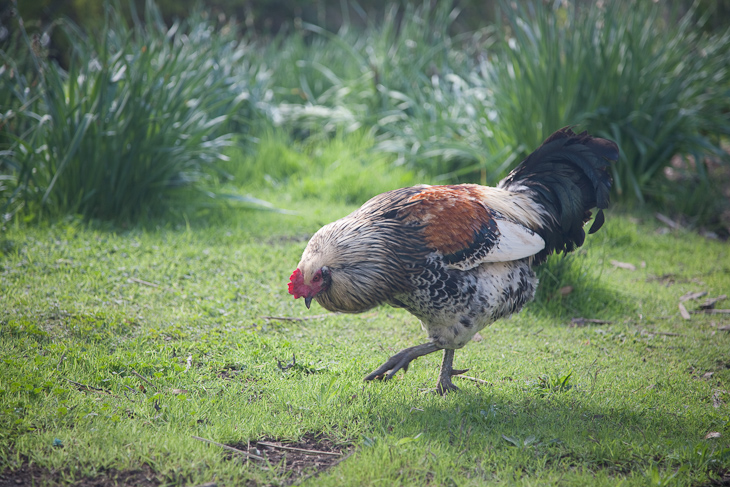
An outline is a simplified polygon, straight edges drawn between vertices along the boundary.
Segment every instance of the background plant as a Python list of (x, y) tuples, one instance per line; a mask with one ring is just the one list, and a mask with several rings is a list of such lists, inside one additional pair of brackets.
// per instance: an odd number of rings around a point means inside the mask
[[(566, 124), (582, 124), (617, 141), (621, 147), (621, 160), (614, 171), (616, 192), (625, 197), (643, 201), (674, 154), (691, 154), (700, 162), (707, 155), (728, 158), (720, 146), (720, 137), (730, 134), (727, 73), (730, 57), (728, 32), (706, 36), (700, 29), (703, 21), (696, 19), (692, 10), (680, 17), (676, 10), (667, 11), (654, 2), (608, 2), (603, 8), (579, 8), (572, 4), (552, 10), (537, 2), (524, 7), (503, 9), (507, 22), (503, 28), (509, 35), (488, 71), (495, 89), (500, 121), (505, 130), (532, 147), (554, 129)], [(701, 175), (705, 164), (696, 164)]]
[[(241, 24), (217, 23), (196, 14), (167, 28), (158, 10), (150, 3), (145, 20), (125, 21), (119, 5), (108, 10), (105, 28), (90, 36), (64, 21), (60, 27), (75, 48), (67, 71), (28, 48), (35, 40), (26, 40), (26, 54), (5, 51), (4, 96), (17, 110), (4, 120), (14, 147), (3, 147), (2, 190), (6, 208), (29, 204), (28, 214), (79, 212), (91, 218), (132, 220), (143, 214), (162, 213), (192, 199), (189, 187), (210, 190), (229, 176), (215, 169), (225, 147), (236, 141), (246, 154), (235, 159), (244, 162), (260, 148), (256, 142), (275, 126), (289, 140), (312, 146), (344, 133), (368, 131), (373, 150), (388, 154), (393, 165), (412, 171), (420, 181), (494, 183), (556, 128), (572, 124), (619, 142), (622, 156), (615, 168), (615, 196), (626, 202), (653, 202), (696, 215), (697, 222), (710, 221), (730, 205), (713, 187), (706, 170), (708, 157), (716, 168), (728, 163), (723, 144), (730, 132), (729, 31), (706, 30), (696, 11), (679, 12), (659, 3), (624, 0), (593, 6), (564, 2), (501, 4), (497, 22), (464, 32), (459, 10), (447, 2), (393, 5), (373, 17), (344, 15), (336, 31), (301, 20), (275, 38), (240, 39)], [(670, 196), (678, 193), (663, 174), (675, 154), (694, 160), (681, 184), (702, 188), (678, 205)], [(23, 57), (37, 60), (39, 67), (28, 76), (8, 76), (21, 71)], [(288, 168), (269, 167), (273, 179)], [(229, 174), (248, 174), (227, 165)], [(240, 189), (247, 181), (233, 180)]]
[[(215, 29), (198, 14), (167, 27), (151, 1), (146, 7), (144, 23), (136, 18), (131, 26), (120, 16), (120, 7), (108, 8), (106, 24), (98, 37), (86, 35), (68, 21), (59, 25), (74, 47), (68, 70), (30, 50), (40, 83), (30, 91), (36, 97), (33, 103), (14, 103), (22, 108), (14, 117), (32, 126), (15, 137), (13, 146), (4, 152), (4, 164), (14, 169), (6, 192), (13, 191), (8, 204), (16, 197), (38, 214), (80, 213), (90, 218), (125, 221), (156, 214), (175, 205), (182, 190), (203, 185), (216, 161), (225, 158), (222, 151), (232, 140), (228, 124), (233, 112), (242, 120), (250, 120), (266, 94), (267, 72), (260, 66), (251, 67), (245, 58), (247, 46), (236, 39), (235, 30)], [(23, 77), (4, 78), (5, 84), (16, 85), (11, 92), (17, 96), (27, 96), (29, 86)], [(33, 41), (27, 39), (26, 47), (31, 47)]]
[[(382, 21), (357, 34), (344, 26), (336, 35), (311, 25), (282, 45), (290, 60), (282, 64), (282, 75), (288, 96), (279, 107), (280, 120), (293, 131), (309, 135), (319, 127), (331, 131), (339, 126), (349, 129), (372, 127), (380, 150), (398, 154), (397, 163), (419, 168), (437, 180), (479, 180), (493, 184), (511, 165), (538, 146), (549, 133), (565, 125), (579, 125), (619, 142), (623, 158), (614, 170), (616, 193), (626, 200), (643, 202), (654, 193), (663, 170), (674, 154), (690, 154), (700, 162), (707, 156), (728, 160), (720, 141), (730, 133), (727, 72), (730, 62), (729, 33), (706, 34), (693, 9), (683, 14), (654, 3), (625, 0), (594, 8), (581, 8), (569, 2), (551, 7), (539, 2), (515, 5), (502, 4), (502, 22), (468, 35), (452, 35), (452, 25), (459, 12), (448, 4), (412, 6), (385, 11)], [(700, 179), (707, 184), (703, 163), (696, 166)], [(312, 51), (301, 38), (310, 37)]]

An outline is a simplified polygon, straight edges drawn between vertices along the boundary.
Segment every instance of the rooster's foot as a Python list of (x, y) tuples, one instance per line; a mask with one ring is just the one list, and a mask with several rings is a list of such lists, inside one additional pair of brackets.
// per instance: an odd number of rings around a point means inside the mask
[(390, 380), (401, 368), (406, 372), (411, 361), (421, 356), (429, 354), (440, 349), (433, 343), (424, 344), (404, 349), (391, 357), (382, 365), (363, 379), (369, 381), (374, 379), (383, 380)]
[(444, 395), (451, 391), (457, 391), (460, 389), (452, 383), (451, 378), (453, 376), (462, 374), (468, 371), (470, 369), (453, 369), (452, 367), (454, 355), (454, 349), (444, 349), (444, 356), (437, 384), (436, 391), (439, 395)]

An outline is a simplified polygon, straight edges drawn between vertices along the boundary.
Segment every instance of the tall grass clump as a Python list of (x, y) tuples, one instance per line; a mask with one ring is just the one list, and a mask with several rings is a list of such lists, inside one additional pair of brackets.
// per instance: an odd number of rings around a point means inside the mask
[[(663, 3), (621, 0), (588, 7), (572, 2), (501, 2), (499, 22), (472, 33), (454, 35), (454, 22), (460, 12), (449, 2), (425, 2), (420, 5), (394, 6), (362, 32), (355, 32), (346, 25), (336, 33), (305, 24), (299, 33), (280, 44), (288, 60), (273, 69), (276, 80), (285, 79), (275, 119), (293, 131), (308, 136), (320, 131), (372, 129), (379, 150), (397, 154), (396, 163), (424, 171), (436, 180), (496, 182), (507, 170), (541, 143), (554, 130), (572, 124), (618, 141), (622, 157), (614, 172), (616, 193), (626, 200), (643, 202), (650, 196), (660, 173), (674, 154), (690, 154), (700, 162), (707, 154), (725, 159), (719, 139), (729, 133), (730, 33), (707, 34), (693, 10), (682, 14)], [(696, 167), (703, 178), (704, 164)]]
[(266, 74), (246, 63), (246, 46), (237, 42), (234, 29), (217, 29), (198, 13), (167, 28), (153, 2), (147, 2), (143, 23), (133, 10), (131, 26), (123, 17), (119, 4), (108, 6), (105, 26), (98, 36), (88, 36), (69, 21), (59, 24), (74, 48), (67, 71), (32, 50), (32, 41), (25, 36), (26, 45), (35, 65), (39, 83), (31, 87), (23, 77), (3, 77), (4, 86), (11, 85), (14, 96), (34, 96), (33, 102), (21, 104), (14, 117), (32, 125), (29, 129), (12, 135), (13, 143), (3, 153), (5, 212), (25, 205), (29, 216), (75, 213), (90, 218), (124, 221), (161, 213), (175, 205), (180, 194), (189, 195), (188, 188), (200, 189), (232, 140), (228, 124), (232, 114), (240, 112), (246, 120), (265, 94)]
[[(459, 169), (463, 173), (488, 165), (495, 153), (506, 154), (499, 143), (499, 136), (490, 128), (483, 86), (474, 87), (469, 79), (473, 71), (476, 48), (484, 38), (480, 35), (452, 36), (451, 29), (459, 13), (450, 2), (425, 2), (420, 5), (390, 5), (380, 18), (372, 19), (363, 31), (356, 31), (346, 24), (336, 33), (305, 23), (300, 31), (280, 43), (276, 51), (288, 61), (278, 62), (273, 71), (275, 79), (285, 82), (279, 91), (284, 101), (277, 105), (274, 120), (293, 132), (310, 136), (323, 130), (332, 133), (340, 129), (354, 131), (364, 127), (375, 134), (378, 150), (397, 154), (396, 164), (438, 175)], [(481, 142), (489, 142), (487, 150)]]
[[(707, 154), (727, 159), (720, 145), (721, 137), (730, 135), (730, 47), (730, 31), (710, 36), (701, 30), (703, 19), (696, 19), (692, 10), (681, 16), (661, 3), (624, 0), (583, 8), (571, 2), (548, 4), (540, 2), (502, 4), (504, 23), (499, 30), (501, 36), (498, 53), (484, 62), (481, 72), (493, 89), (499, 123), (510, 139), (523, 141), (527, 147), (534, 147), (553, 130), (568, 124), (579, 124), (616, 141), (621, 147), (621, 159), (614, 169), (615, 190), (625, 199), (643, 202), (674, 154), (689, 154), (701, 162)], [(705, 181), (704, 163), (695, 166)]]

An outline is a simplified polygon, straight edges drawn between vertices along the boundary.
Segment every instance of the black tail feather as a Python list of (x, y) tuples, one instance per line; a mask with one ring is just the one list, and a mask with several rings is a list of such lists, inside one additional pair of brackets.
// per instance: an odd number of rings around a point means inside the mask
[(545, 227), (536, 229), (546, 242), (546, 248), (536, 256), (536, 263), (542, 263), (551, 253), (569, 252), (582, 245), (585, 239), (584, 225), (591, 217), (591, 208), (599, 208), (589, 233), (594, 233), (601, 228), (605, 220), (602, 210), (608, 207), (611, 185), (610, 164), (618, 159), (619, 154), (617, 145), (611, 141), (590, 136), (585, 132), (577, 134), (567, 127), (554, 133), (535, 151), (530, 155), (499, 183), (498, 188), (530, 194), (533, 199), (544, 207), (551, 220)]

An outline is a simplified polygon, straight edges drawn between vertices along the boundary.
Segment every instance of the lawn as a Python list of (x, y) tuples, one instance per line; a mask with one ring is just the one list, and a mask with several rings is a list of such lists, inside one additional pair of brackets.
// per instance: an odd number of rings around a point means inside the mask
[[(448, 1), (388, 8), (359, 31), (344, 21), (337, 33), (303, 22), (279, 38), (242, 35), (235, 22), (198, 11), (169, 26), (152, 2), (131, 22), (113, 1), (99, 30), (87, 31), (66, 20), (51, 24), (72, 49), (63, 69), (43, 44), (46, 32), (14, 19), (0, 58), (0, 252), (0, 485), (148, 486), (367, 485), (668, 485), (691, 486), (730, 485), (730, 272), (730, 245), (715, 238), (729, 234), (728, 172), (730, 30), (706, 32), (695, 8), (683, 16), (662, 3), (627, 0), (585, 9), (573, 2), (500, 2), (500, 22), (457, 35), (457, 10)], [(540, 268), (538, 297), (519, 314), (491, 325), (456, 355), (454, 367), (470, 371), (454, 379), (461, 391), (442, 397), (434, 392), (441, 354), (425, 355), (389, 382), (364, 382), (362, 378), (397, 351), (426, 341), (418, 320), (402, 310), (382, 307), (360, 315), (333, 314), (290, 297), (286, 284), (313, 232), (383, 191), (419, 183), (496, 182), (552, 132), (568, 124), (617, 142), (622, 155), (614, 168), (614, 202), (604, 227), (569, 257), (554, 257)], [(673, 218), (669, 229), (653, 213), (657, 209)]]
[[(455, 365), (480, 381), (458, 378), (461, 392), (442, 397), (433, 392), (441, 358), (435, 354), (420, 359), (389, 383), (364, 383), (362, 378), (395, 351), (424, 341), (418, 320), (401, 310), (383, 307), (361, 315), (331, 315), (315, 304), (310, 311), (287, 294), (286, 283), (313, 231), (355, 208), (336, 201), (299, 197), (292, 191), (277, 204), (288, 213), (234, 209), (159, 228), (110, 230), (68, 219), (45, 225), (10, 224), (0, 239), (0, 466), (2, 486), (19, 479), (38, 484), (114, 485), (288, 485), (484, 485), (711, 485), (730, 472), (730, 314), (700, 311), (704, 301), (730, 291), (730, 247), (685, 231), (668, 231), (651, 217), (609, 212), (606, 225), (569, 259), (552, 259), (544, 270), (538, 299), (518, 315), (481, 331), (481, 338), (457, 352)], [(680, 299), (698, 291), (708, 294), (683, 300), (689, 319), (680, 314)], [(339, 454), (307, 453), (277, 448), (286, 446)], [(263, 458), (247, 457), (220, 444)], [(728, 308), (728, 301), (719, 301), (715, 308)]]

